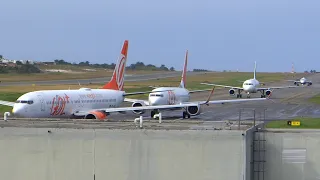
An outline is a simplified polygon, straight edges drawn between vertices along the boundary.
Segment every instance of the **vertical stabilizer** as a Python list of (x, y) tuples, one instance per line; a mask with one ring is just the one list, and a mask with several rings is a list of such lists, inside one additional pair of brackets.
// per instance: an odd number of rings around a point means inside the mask
[(122, 48), (120, 56), (114, 70), (113, 75), (110, 81), (101, 88), (104, 89), (110, 89), (123, 91), (124, 82), (124, 78), (126, 63), (127, 59), (128, 45), (128, 40), (125, 40)]
[(254, 77), (252, 78), (256, 79), (256, 62), (255, 60), (254, 71)]
[(182, 88), (186, 88), (186, 75), (187, 69), (188, 55), (188, 49), (186, 52), (184, 65), (182, 73), (181, 81), (179, 87)]

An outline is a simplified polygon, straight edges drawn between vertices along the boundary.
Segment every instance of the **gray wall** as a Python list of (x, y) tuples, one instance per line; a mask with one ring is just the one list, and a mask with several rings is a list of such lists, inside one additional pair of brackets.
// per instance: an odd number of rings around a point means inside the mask
[(247, 142), (242, 135), (243, 131), (185, 131), (171, 130), (167, 131), (163, 130), (109, 130), (101, 129), (97, 130), (87, 129), (53, 129), (52, 133), (48, 133), (46, 128), (1, 128), (0, 134), (0, 179), (6, 179), (23, 180), (27, 179), (40, 180), (86, 180), (93, 179), (93, 173), (96, 180), (114, 179), (121, 180), (143, 180), (158, 179), (175, 180), (179, 179), (188, 180), (201, 180), (208, 179), (223, 180), (227, 179), (234, 180), (242, 180), (244, 176), (244, 162), (249, 160), (244, 158), (244, 154), (245, 146)]
[(299, 130), (297, 131), (291, 131), (287, 132), (279, 131), (268, 131), (265, 133), (266, 141), (266, 149), (265, 178), (267, 180), (273, 180), (277, 179), (286, 180), (315, 180), (320, 179), (320, 131), (311, 130), (307, 130), (303, 131)]

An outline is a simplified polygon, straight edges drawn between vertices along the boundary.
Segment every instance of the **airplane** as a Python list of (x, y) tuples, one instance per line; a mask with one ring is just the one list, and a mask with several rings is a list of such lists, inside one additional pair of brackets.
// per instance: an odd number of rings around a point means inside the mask
[[(132, 103), (132, 107), (158, 106), (161, 105), (172, 105), (185, 104), (190, 103), (190, 94), (198, 92), (210, 91), (211, 89), (189, 91), (186, 87), (186, 78), (188, 58), (188, 49), (186, 52), (184, 64), (180, 83), (178, 87), (156, 87), (150, 86), (154, 88), (149, 95), (148, 100), (130, 99), (126, 97), (124, 101)], [(182, 114), (182, 118), (190, 118), (191, 116), (195, 116), (201, 114), (201, 110), (200, 106), (195, 106), (193, 107), (189, 107), (187, 108), (183, 107), (163, 109), (163, 110), (167, 110), (171, 111), (174, 110), (179, 110), (184, 109)], [(160, 113), (160, 109), (151, 109), (151, 118), (156, 117), (156, 115)], [(143, 110), (133, 110), (133, 114), (138, 114), (140, 115), (145, 113), (147, 111)]]
[(299, 80), (288, 80), (286, 81), (294, 82), (294, 85), (299, 86), (299, 84), (303, 85), (307, 85), (308, 86), (312, 85), (312, 82), (307, 80), (305, 77), (303, 77)]
[[(12, 112), (16, 117), (31, 118), (76, 118), (104, 120), (111, 113), (116, 112), (121, 113), (126, 111), (141, 110), (166, 109), (181, 108), (185, 108), (188, 113), (194, 114), (198, 114), (201, 105), (217, 104), (260, 100), (266, 100), (261, 98), (240, 100), (219, 100), (211, 101), (209, 100), (213, 92), (214, 88), (212, 90), (207, 101), (187, 102), (182, 102), (166, 105), (159, 105), (140, 107), (120, 107), (126, 96), (133, 95), (151, 93), (149, 92), (141, 92), (127, 93), (123, 90), (124, 82), (124, 77), (127, 57), (128, 45), (128, 40), (125, 40), (117, 63), (110, 81), (107, 83), (100, 89), (81, 88), (76, 90), (50, 90), (34, 91), (26, 93), (21, 96), (14, 102), (0, 101), (0, 104), (13, 107)], [(172, 100), (173, 95), (169, 97), (170, 102), (177, 102)], [(161, 98), (169, 98), (158, 96), (156, 92), (154, 96)]]
[(250, 98), (250, 93), (256, 93), (259, 91), (261, 94), (261, 98), (265, 98), (266, 96), (270, 97), (273, 90), (276, 89), (291, 88), (295, 88), (295, 86), (276, 87), (260, 87), (260, 83), (261, 84), (256, 78), (256, 62), (255, 62), (253, 78), (251, 79), (245, 80), (242, 85), (242, 87), (238, 87), (232, 86), (223, 85), (208, 83), (200, 83), (200, 84), (216, 86), (221, 87), (230, 88), (229, 93), (231, 96), (235, 95), (236, 90), (237, 92), (237, 98), (242, 98), (242, 96), (241, 92), (243, 91), (247, 93), (247, 98)]

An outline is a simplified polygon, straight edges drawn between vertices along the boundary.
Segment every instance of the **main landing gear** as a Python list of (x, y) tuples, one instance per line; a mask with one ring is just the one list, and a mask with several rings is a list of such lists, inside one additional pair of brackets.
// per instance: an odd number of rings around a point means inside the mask
[(266, 97), (265, 92), (265, 90), (263, 90), (261, 91), (262, 95), (261, 93), (261, 98), (265, 98)]
[(247, 92), (247, 98), (250, 98), (250, 94), (251, 93)]
[(242, 98), (241, 90), (239, 88), (238, 91), (237, 98)]
[(182, 118), (185, 119), (186, 117), (189, 118), (191, 117), (190, 114), (185, 111), (183, 111), (183, 115)]
[[(187, 118), (190, 119), (191, 115), (185, 111), (183, 111), (182, 118), (185, 119)], [(152, 110), (150, 116), (151, 114), (151, 118), (154, 118), (155, 115), (160, 113), (159, 110)]]

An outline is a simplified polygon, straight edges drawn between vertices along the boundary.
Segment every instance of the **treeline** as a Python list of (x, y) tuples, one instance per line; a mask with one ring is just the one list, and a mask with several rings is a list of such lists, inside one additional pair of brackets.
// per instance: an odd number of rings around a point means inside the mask
[(42, 71), (36, 66), (28, 63), (28, 62), (25, 64), (20, 63), (22, 62), (17, 62), (17, 66), (0, 66), (0, 73), (4, 74), (7, 73), (17, 73), (26, 74), (35, 73), (39, 73)]
[(208, 72), (210, 70), (202, 69), (193, 69), (194, 72)]
[[(137, 62), (134, 64), (132, 64), (126, 67), (127, 69), (136, 70), (150, 70), (154, 71), (158, 70), (163, 71), (175, 71), (175, 69), (173, 67), (169, 68), (164, 65), (163, 64), (158, 67), (154, 65), (150, 64), (147, 64), (147, 65), (142, 62)], [(90, 62), (88, 61), (77, 63), (73, 63), (67, 62), (61, 59), (61, 60), (56, 59), (54, 61), (56, 65), (68, 65), (85, 66), (89, 66), (97, 68), (114, 69), (116, 65), (116, 64), (113, 63), (109, 64), (106, 63), (102, 64), (90, 64)]]

